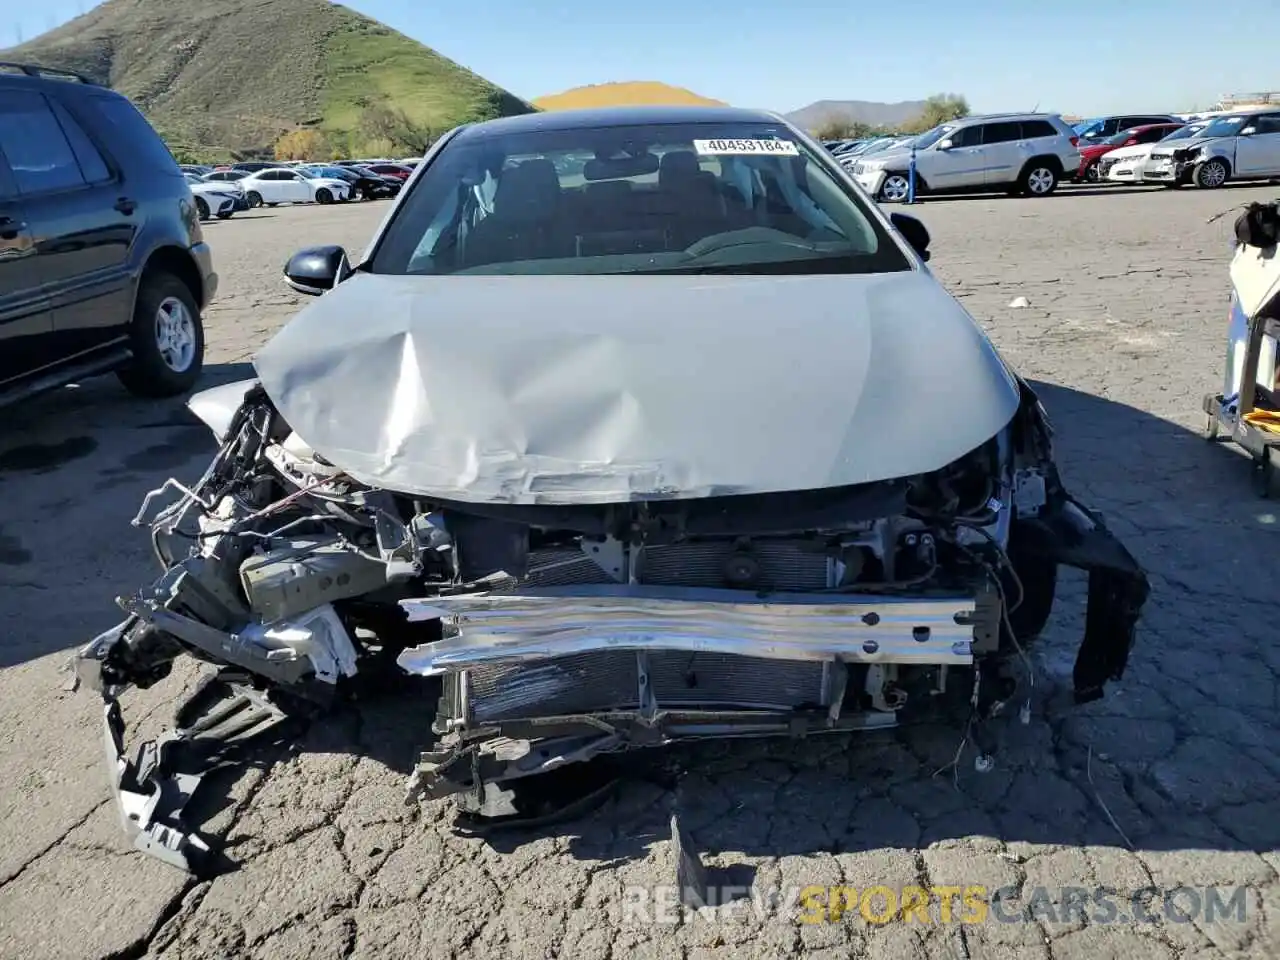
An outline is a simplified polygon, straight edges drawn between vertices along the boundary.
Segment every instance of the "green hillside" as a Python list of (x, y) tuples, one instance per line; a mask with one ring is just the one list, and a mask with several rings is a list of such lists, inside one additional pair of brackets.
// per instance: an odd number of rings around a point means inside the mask
[(82, 71), (131, 97), (179, 152), (211, 155), (266, 148), (286, 133), (304, 128), (317, 129), (336, 151), (362, 152), (371, 146), (408, 154), (421, 151), (421, 139), (464, 122), (532, 111), (527, 103), (418, 42), (345, 7), (321, 0), (109, 0), (81, 17), (17, 47), (0, 52), (0, 58)]

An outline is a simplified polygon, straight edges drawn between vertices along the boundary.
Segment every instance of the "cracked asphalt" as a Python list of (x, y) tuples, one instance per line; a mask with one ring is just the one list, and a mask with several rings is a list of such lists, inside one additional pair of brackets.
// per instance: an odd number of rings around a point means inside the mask
[[(1010, 722), (993, 771), (978, 774), (967, 750), (952, 770), (960, 733), (944, 723), (863, 737), (693, 748), (675, 753), (682, 777), (630, 781), (593, 814), (549, 829), (481, 838), (455, 835), (452, 803), (405, 807), (403, 777), (429, 733), (430, 705), (405, 694), (369, 702), (312, 726), (296, 745), (263, 745), (249, 766), (209, 779), (195, 807), (202, 830), (222, 842), (233, 869), (203, 884), (125, 847), (109, 797), (94, 699), (61, 691), (67, 652), (118, 619), (111, 598), (149, 581), (156, 572), (145, 533), (128, 525), (143, 495), (170, 475), (194, 480), (213, 451), (212, 437), (177, 404), (139, 403), (106, 377), (6, 411), (0, 446), (0, 952), (3, 958), (520, 958), (907, 957), (1138, 960), (1280, 956), (1280, 695), (1280, 649), (1273, 640), (1277, 507), (1251, 493), (1248, 464), (1234, 449), (1201, 440), (1200, 396), (1221, 383), (1231, 215), (1209, 225), (1206, 218), (1240, 202), (1275, 197), (1275, 186), (1202, 191), (1069, 190), (1047, 200), (969, 199), (927, 202), (914, 209), (934, 234), (932, 269), (989, 330), (1004, 355), (1038, 387), (1055, 425), (1065, 480), (1099, 510), (1151, 573), (1153, 589), (1128, 672), (1103, 701), (1074, 709), (1062, 700), (1082, 625), (1084, 583), (1065, 573), (1051, 626), (1032, 649), (1037, 678), (1031, 723)], [(675, 880), (668, 824), (673, 808), (719, 881), (775, 891), (814, 885), (1015, 887), (1033, 919), (1020, 923), (868, 923), (856, 909), (839, 923), (804, 924), (797, 909), (758, 913), (745, 902), (673, 922), (668, 912), (636, 909), (638, 893)], [(388, 207), (374, 204), (340, 208), (277, 208), (208, 226), (223, 286), (209, 314), (209, 384), (245, 376), (250, 355), (299, 305), (277, 274), (292, 248), (330, 240), (359, 251)], [(1171, 919), (1156, 901), (1154, 922), (1112, 922), (1066, 909), (1066, 887), (1116, 890), (1122, 916), (1134, 891), (1245, 887), (1244, 917)], [(198, 676), (187, 664), (160, 687), (124, 700), (133, 743), (159, 730)]]

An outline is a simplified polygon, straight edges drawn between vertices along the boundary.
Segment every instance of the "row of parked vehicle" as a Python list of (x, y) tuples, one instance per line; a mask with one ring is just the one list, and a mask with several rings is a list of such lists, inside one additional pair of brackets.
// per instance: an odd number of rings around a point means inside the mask
[(1146, 183), (1215, 189), (1231, 181), (1280, 179), (1280, 109), (1275, 106), (1184, 117), (1168, 114), (1131, 114), (1094, 118), (1069, 126), (1060, 115), (1034, 113), (973, 116), (941, 124), (918, 136), (894, 136), (826, 142), (825, 146), (869, 193), (884, 202), (903, 202), (910, 196), (912, 166), (917, 194), (1004, 190), (1014, 195), (1048, 196), (1064, 181), (1080, 183)]
[(421, 158), (410, 158), (400, 161), (378, 160), (350, 160), (325, 163), (248, 161), (221, 166), (183, 165), (182, 170), (190, 186), (201, 219), (227, 219), (236, 212), (265, 205), (271, 207), (281, 204), (311, 203), (326, 204), (356, 200), (388, 199), (397, 196)]

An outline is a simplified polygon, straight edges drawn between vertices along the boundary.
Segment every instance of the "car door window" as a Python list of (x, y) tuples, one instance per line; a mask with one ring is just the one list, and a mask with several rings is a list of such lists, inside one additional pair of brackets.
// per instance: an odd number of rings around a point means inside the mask
[(22, 196), (79, 188), (87, 183), (75, 153), (47, 100), (42, 95), (25, 91), (13, 91), (0, 96), (0, 147), (6, 156), (18, 191)]
[(98, 184), (110, 181), (114, 176), (106, 160), (80, 123), (60, 104), (51, 100), (51, 106), (79, 164), (84, 180), (90, 184)]
[(1165, 127), (1154, 127), (1140, 132), (1136, 138), (1137, 143), (1142, 144), (1155, 143), (1171, 132), (1171, 128)]
[(1021, 139), (1033, 139), (1047, 137), (1055, 137), (1059, 134), (1052, 124), (1045, 120), (1023, 120), (1020, 125), (1022, 130)]
[(1257, 135), (1274, 134), (1280, 134), (1280, 114), (1266, 115), (1257, 117), (1253, 125), (1255, 126)]
[(1013, 142), (1022, 139), (1021, 125), (1018, 121), (986, 124), (983, 129), (983, 145), (990, 145)]
[(958, 130), (951, 134), (950, 138), (954, 147), (971, 147), (980, 145), (982, 142), (982, 125), (974, 125)]

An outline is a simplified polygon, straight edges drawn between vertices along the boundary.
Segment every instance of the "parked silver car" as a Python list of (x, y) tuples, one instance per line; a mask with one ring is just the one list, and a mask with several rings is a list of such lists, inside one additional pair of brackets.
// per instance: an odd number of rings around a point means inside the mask
[[(1029, 693), (1027, 646), (1050, 618), (1060, 563), (1089, 571), (1088, 605), (1072, 680), (1078, 701), (1095, 699), (1124, 671), (1149, 583), (1139, 564), (1058, 476), (1047, 413), (970, 316), (925, 267), (929, 236), (920, 221), (870, 204), (819, 145), (778, 115), (720, 107), (640, 107), (516, 116), (465, 127), (439, 140), (361, 257), (334, 246), (301, 250), (285, 268), (292, 289), (319, 296), (255, 356), (256, 379), (201, 392), (190, 404), (222, 445), (199, 482), (168, 485), (177, 498), (151, 523), (161, 578), (120, 601), (127, 618), (89, 644), (74, 661), (79, 681), (102, 694), (113, 782), (134, 845), (179, 866), (198, 868), (209, 848), (180, 818), (202, 771), (178, 762), (185, 746), (208, 758), (209, 724), (186, 723), (130, 760), (118, 698), (125, 687), (155, 684), (183, 654), (213, 663), (237, 714), (235, 734), (305, 704), (379, 695), (378, 676), (433, 678), (404, 709), (425, 739), (409, 796), (447, 797), (483, 818), (521, 813), (518, 787), (568, 763), (697, 738), (795, 736), (890, 727), (958, 692), (965, 733), (987, 758), (986, 722)], [(592, 157), (576, 174), (557, 169), (583, 153)]]
[[(1030, 113), (977, 116), (944, 123), (914, 139), (917, 191), (940, 192), (1000, 190), (1037, 197), (1050, 195), (1064, 176), (1072, 175), (1079, 165), (1078, 137), (1059, 115)], [(861, 159), (850, 168), (854, 178), (875, 198), (892, 203), (907, 200), (911, 143)]]
[(1262, 180), (1280, 177), (1280, 109), (1244, 111), (1218, 117), (1189, 141), (1157, 144), (1143, 173), (1144, 180), (1174, 187), (1190, 184), (1207, 189), (1219, 188), (1230, 180)]

